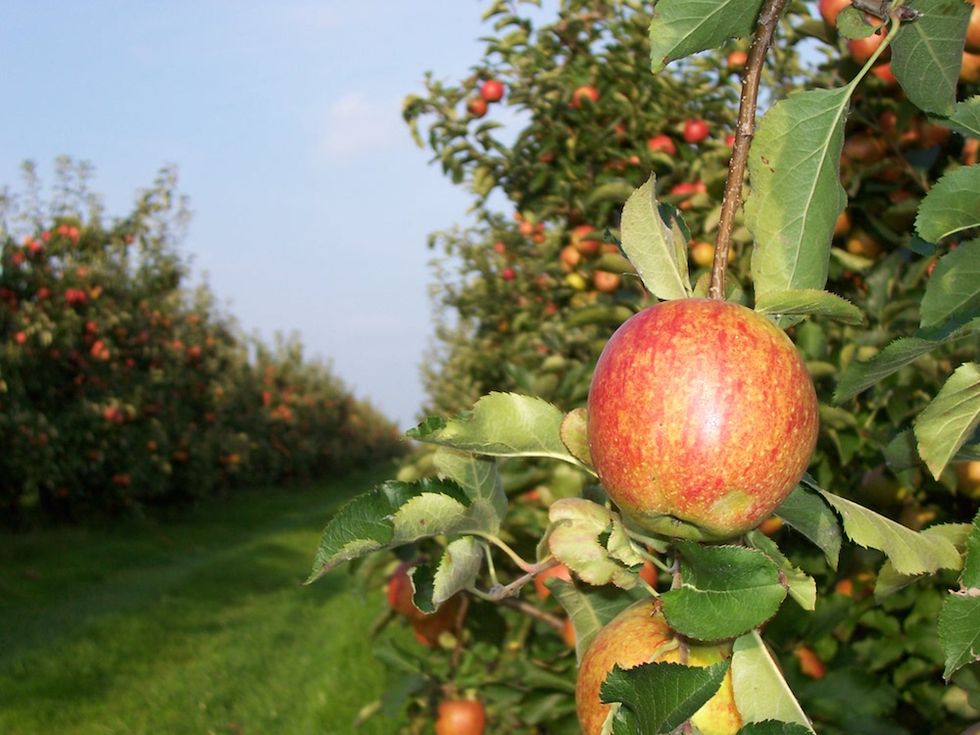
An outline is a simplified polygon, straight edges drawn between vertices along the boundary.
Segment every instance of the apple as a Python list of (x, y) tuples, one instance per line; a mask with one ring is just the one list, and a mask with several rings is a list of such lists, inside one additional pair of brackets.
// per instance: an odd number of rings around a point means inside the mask
[(960, 81), (967, 83), (975, 83), (980, 82), (980, 54), (975, 54), (964, 52), (962, 58), (960, 77)]
[[(626, 669), (653, 662), (680, 663), (681, 652), (676, 644), (677, 637), (668, 625), (653, 599), (638, 602), (627, 608), (600, 631), (582, 658), (576, 682), (576, 708), (583, 735), (600, 735), (611, 706), (600, 701), (600, 691), (605, 678), (615, 666)], [(702, 735), (735, 735), (742, 726), (742, 719), (735, 705), (731, 670), (725, 674), (720, 690), (689, 720)], [(731, 656), (731, 644), (709, 645), (688, 644), (686, 666), (707, 667)]]
[(973, 0), (973, 8), (967, 30), (965, 44), (965, 51), (972, 53), (980, 53), (980, 0)]
[(650, 137), (647, 142), (647, 148), (652, 152), (662, 152), (672, 156), (677, 154), (677, 149), (675, 144), (671, 137), (663, 133)]
[(799, 645), (794, 649), (793, 654), (797, 659), (802, 673), (812, 679), (820, 679), (824, 677), (826, 673), (826, 667), (823, 662), (812, 649), (805, 645)]
[(975, 460), (966, 462), (957, 463), (953, 465), (958, 480), (957, 487), (958, 492), (973, 500), (980, 500), (980, 461)]
[(501, 100), (504, 94), (504, 86), (499, 80), (491, 79), (484, 82), (480, 89), (480, 95), (482, 99), (489, 103), (497, 102)]
[(574, 625), (571, 618), (565, 618), (561, 632), (561, 636), (566, 645), (570, 648), (574, 648), (576, 644), (576, 635)]
[(588, 397), (588, 442), (599, 480), (619, 509), (637, 525), (658, 533), (700, 540), (731, 539), (763, 522), (791, 492), (807, 468), (816, 442), (819, 418), (815, 390), (804, 363), (790, 339), (767, 318), (741, 305), (708, 299), (685, 299), (659, 303), (631, 317), (610, 337), (597, 362)]
[(709, 126), (707, 122), (702, 119), (693, 118), (685, 121), (683, 129), (683, 137), (686, 142), (692, 144), (696, 144), (706, 139), (709, 134)]
[(417, 609), (412, 601), (414, 593), (414, 589), (408, 572), (414, 565), (409, 562), (402, 562), (388, 580), (386, 594), (389, 607), (396, 612), (410, 620), (421, 620), (426, 614)]
[(434, 613), (426, 614), (419, 612), (420, 617), (411, 621), (412, 631), (417, 642), (424, 646), (429, 647), (436, 646), (442, 633), (452, 631), (455, 627), (460, 605), (460, 598), (454, 596), (442, 604)]
[(852, 225), (851, 218), (847, 210), (845, 208), (838, 216), (834, 226), (833, 237), (837, 238), (841, 237), (850, 231)]
[(506, 281), (513, 281), (516, 276), (515, 270), (511, 267), (506, 267), (502, 270), (501, 275), (502, 279)]
[(711, 243), (703, 241), (695, 241), (690, 244), (690, 251), (691, 259), (697, 266), (707, 268), (712, 266), (714, 258), (715, 246)]
[(438, 707), (438, 715), (435, 725), (435, 735), (483, 735), (486, 724), (486, 715), (484, 706), (481, 702), (474, 700), (443, 700)]
[[(880, 32), (871, 35), (865, 38), (848, 40), (847, 45), (848, 50), (852, 58), (857, 64), (862, 65), (866, 63), (881, 45), (884, 39), (884, 33)], [(891, 49), (885, 51), (882, 58), (887, 58)]]
[(553, 577), (566, 581), (571, 581), (571, 575), (568, 567), (563, 564), (559, 564), (538, 573), (534, 578), (534, 585), (538, 598), (543, 601), (549, 598), (551, 594), (545, 583), (546, 579)]
[(593, 104), (597, 102), (600, 96), (598, 89), (591, 85), (582, 85), (573, 90), (571, 106), (576, 109), (581, 107), (586, 100)]
[(746, 51), (742, 50), (734, 50), (727, 57), (727, 66), (730, 71), (738, 71), (744, 68), (748, 60), (748, 55)]
[(498, 241), (493, 244), (493, 251), (498, 254), (503, 255), (506, 251), (506, 245), (503, 241)]
[(466, 108), (470, 115), (475, 118), (481, 118), (486, 114), (488, 107), (487, 102), (483, 99), (479, 97), (475, 97), (468, 100)]
[(826, 24), (835, 29), (837, 17), (843, 9), (851, 5), (850, 0), (819, 0), (818, 7), (818, 11)]
[(729, 134), (725, 136), (724, 142), (728, 148), (733, 148), (735, 143), (736, 137), (734, 134)]
[(28, 336), (25, 331), (18, 331), (14, 336), (14, 341), (19, 345), (23, 345), (27, 342)]
[(592, 275), (594, 285), (597, 290), (604, 293), (612, 293), (619, 289), (621, 282), (621, 278), (618, 274), (606, 271), (596, 270)]
[(568, 245), (563, 247), (559, 254), (559, 259), (562, 269), (568, 272), (572, 271), (582, 260), (582, 253), (573, 245)]
[(873, 259), (878, 257), (883, 251), (881, 244), (865, 231), (858, 229), (853, 231), (846, 241), (845, 248), (849, 253), (862, 256)]
[(582, 255), (590, 255), (598, 252), (602, 244), (601, 240), (596, 239), (590, 236), (594, 235), (595, 229), (590, 225), (586, 224), (577, 226), (572, 230), (570, 238), (572, 244)]
[(898, 81), (891, 69), (890, 63), (885, 63), (883, 64), (878, 64), (872, 67), (871, 74), (872, 74), (887, 86), (894, 86), (898, 84)]

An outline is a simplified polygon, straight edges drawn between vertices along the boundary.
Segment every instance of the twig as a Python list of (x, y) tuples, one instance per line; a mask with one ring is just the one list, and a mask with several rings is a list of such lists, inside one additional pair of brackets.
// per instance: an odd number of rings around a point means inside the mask
[(778, 21), (788, 0), (766, 0), (760, 13), (747, 64), (747, 69), (743, 81), (735, 140), (727, 177), (711, 276), (711, 282), (708, 294), (710, 298), (724, 300), (725, 276), (735, 217), (741, 203), (741, 192), (751, 140), (754, 135), (755, 118), (761, 75), (766, 55), (773, 38)]
[(540, 621), (550, 626), (560, 633), (562, 632), (564, 625), (564, 621), (558, 617), (554, 615), (539, 609), (527, 601), (516, 598), (506, 598), (499, 601), (500, 605), (513, 609), (525, 615)]
[(464, 647), (463, 644), (463, 629), (470, 602), (470, 597), (465, 594), (461, 596), (462, 601), (456, 617), (455, 628), (456, 642), (452, 654), (450, 664), (450, 678), (452, 678), (458, 669)]

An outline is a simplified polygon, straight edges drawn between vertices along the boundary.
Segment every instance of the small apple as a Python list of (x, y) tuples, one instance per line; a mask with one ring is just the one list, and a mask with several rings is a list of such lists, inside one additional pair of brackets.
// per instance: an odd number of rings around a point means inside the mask
[(512, 281), (515, 279), (516, 275), (514, 268), (510, 267), (505, 267), (501, 272), (501, 278), (505, 281)]
[(881, 244), (864, 230), (856, 229), (851, 233), (846, 242), (845, 248), (849, 253), (873, 259), (878, 257), (882, 253), (883, 249)]
[(414, 590), (408, 572), (414, 565), (409, 562), (402, 562), (388, 580), (387, 589), (387, 600), (391, 609), (410, 620), (421, 620), (426, 614), (417, 609), (412, 601)]
[(583, 103), (587, 101), (593, 104), (597, 102), (600, 96), (598, 89), (591, 85), (582, 85), (573, 90), (571, 106), (576, 109), (582, 107)]
[(962, 58), (960, 76), (960, 81), (967, 83), (976, 83), (980, 82), (980, 54), (975, 54), (964, 52)]
[(655, 532), (702, 540), (730, 539), (760, 524), (793, 489), (808, 466), (816, 441), (819, 417), (814, 387), (802, 358), (784, 332), (760, 314), (737, 304), (708, 299), (684, 299), (659, 303), (629, 318), (609, 339), (597, 363), (588, 396), (588, 444), (601, 483), (620, 510), (636, 524)]
[(652, 152), (662, 152), (672, 156), (677, 155), (677, 148), (672, 138), (664, 133), (660, 133), (649, 138), (647, 142), (647, 148)]
[(746, 51), (742, 50), (736, 50), (729, 53), (726, 60), (729, 71), (739, 71), (744, 68), (748, 60), (748, 55)]
[(484, 82), (480, 89), (480, 95), (482, 99), (489, 103), (497, 102), (501, 100), (504, 94), (504, 86), (499, 80), (491, 79)]
[(693, 118), (685, 121), (683, 129), (683, 137), (686, 142), (692, 144), (696, 144), (704, 140), (708, 137), (710, 130), (708, 123), (702, 119), (697, 118)]
[(818, 6), (818, 10), (825, 23), (832, 28), (836, 28), (836, 21), (839, 14), (843, 9), (851, 5), (850, 0), (819, 0)]
[(559, 259), (562, 269), (570, 273), (582, 260), (582, 255), (580, 251), (572, 245), (568, 245), (563, 247), (559, 254)]
[(614, 293), (619, 287), (621, 283), (621, 278), (618, 274), (606, 271), (596, 270), (592, 275), (594, 285), (597, 290), (604, 293)]
[(474, 97), (467, 101), (466, 109), (473, 118), (482, 118), (486, 113), (488, 108), (487, 103), (485, 100), (479, 97)]
[(724, 141), (725, 145), (729, 148), (733, 148), (735, 143), (736, 137), (734, 134), (726, 134)]
[[(852, 39), (847, 41), (847, 48), (852, 58), (857, 64), (862, 65), (866, 63), (881, 45), (884, 39), (884, 32), (879, 32), (861, 39)], [(890, 49), (887, 49), (881, 58), (887, 58), (890, 53)]]
[(570, 238), (572, 244), (578, 251), (584, 255), (591, 255), (598, 252), (602, 244), (601, 240), (595, 238), (595, 228), (586, 224), (577, 226), (572, 230)]
[[(600, 735), (612, 705), (601, 703), (600, 692), (604, 680), (615, 666), (626, 669), (653, 662), (680, 663), (681, 657), (676, 634), (671, 630), (653, 599), (637, 602), (622, 612), (600, 631), (583, 656), (579, 668), (576, 685), (576, 709), (583, 735)], [(690, 718), (690, 723), (703, 735), (735, 735), (742, 727), (742, 718), (735, 705), (731, 670), (725, 674), (720, 690)], [(731, 657), (731, 644), (701, 645), (688, 642), (686, 666), (706, 667)]]
[(486, 712), (482, 703), (474, 700), (443, 700), (438, 707), (438, 715), (435, 725), (435, 735), (483, 735), (486, 724)]
[(973, 0), (973, 8), (967, 30), (965, 42), (965, 51), (972, 53), (980, 53), (980, 0)]
[(826, 673), (826, 667), (823, 662), (812, 649), (805, 645), (799, 645), (794, 649), (793, 654), (797, 659), (802, 673), (806, 676), (813, 679), (820, 679), (824, 677)]
[(563, 564), (559, 564), (538, 573), (534, 578), (534, 582), (535, 590), (539, 599), (543, 601), (549, 598), (551, 594), (545, 583), (546, 579), (554, 577), (566, 581), (571, 581), (571, 576), (569, 568)]
[(697, 266), (705, 268), (711, 267), (713, 263), (715, 250), (714, 244), (703, 241), (695, 241), (690, 244), (690, 251), (691, 259)]
[(505, 254), (507, 249), (505, 243), (501, 241), (496, 241), (492, 247), (494, 252), (501, 255)]
[(957, 463), (953, 465), (958, 481), (957, 488), (958, 492), (973, 500), (980, 500), (980, 461), (975, 460), (966, 462)]
[(838, 216), (835, 222), (833, 233), (833, 238), (838, 238), (843, 236), (851, 230), (852, 223), (851, 218), (847, 210), (845, 208)]
[(886, 63), (882, 64), (877, 64), (871, 68), (871, 74), (872, 74), (887, 86), (894, 86), (898, 84), (898, 80), (897, 79), (892, 71), (890, 63)]

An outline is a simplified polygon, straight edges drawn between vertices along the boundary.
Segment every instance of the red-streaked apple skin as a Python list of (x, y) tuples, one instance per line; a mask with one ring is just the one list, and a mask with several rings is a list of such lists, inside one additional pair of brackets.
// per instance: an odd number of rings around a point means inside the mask
[[(588, 397), (588, 435), (590, 451), (601, 482), (620, 509), (635, 523), (654, 531), (705, 540), (730, 539), (752, 528), (768, 517), (796, 485), (809, 464), (816, 442), (819, 420), (815, 391), (803, 361), (788, 337), (765, 317), (737, 304), (707, 299), (685, 299), (660, 303), (633, 316), (616, 331), (599, 357)], [(676, 518), (697, 528), (675, 523)]]
[[(652, 662), (680, 663), (680, 650), (676, 636), (667, 624), (662, 614), (655, 611), (655, 601), (651, 599), (638, 602), (626, 609), (600, 631), (584, 655), (579, 667), (576, 686), (576, 709), (583, 735), (599, 735), (611, 705), (603, 704), (600, 699), (601, 686), (609, 672), (617, 665), (624, 670)], [(690, 719), (702, 735), (735, 735), (742, 726), (741, 717), (735, 705), (731, 670), (725, 674), (720, 690)], [(695, 645), (688, 643), (687, 666), (707, 667), (731, 656), (731, 644)]]

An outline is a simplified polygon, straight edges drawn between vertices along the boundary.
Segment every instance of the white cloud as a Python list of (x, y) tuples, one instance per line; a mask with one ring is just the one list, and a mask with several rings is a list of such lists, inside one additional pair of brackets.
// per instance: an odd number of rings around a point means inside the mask
[(348, 160), (367, 152), (407, 142), (408, 137), (400, 116), (400, 108), (397, 102), (381, 102), (369, 99), (361, 92), (350, 92), (337, 99), (328, 110), (325, 125), (320, 135), (317, 148), (319, 153), (330, 161)]

